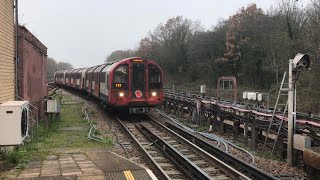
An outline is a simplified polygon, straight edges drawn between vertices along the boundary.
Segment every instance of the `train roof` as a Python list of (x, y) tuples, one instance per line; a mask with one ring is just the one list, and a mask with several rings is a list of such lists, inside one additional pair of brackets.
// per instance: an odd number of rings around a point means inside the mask
[(90, 67), (84, 68), (73, 69), (61, 70), (60, 70), (55, 73), (62, 73), (79, 72), (84, 72), (85, 70), (86, 74), (88, 72), (94, 72), (98, 69), (101, 70), (105, 67), (107, 66), (111, 66), (110, 68), (112, 69), (118, 65), (123, 63), (135, 60), (141, 60), (150, 62), (156, 65), (160, 68), (158, 64), (155, 62), (149, 59), (142, 57), (129, 57), (131, 58), (126, 58), (119, 61), (115, 61), (102, 64)]

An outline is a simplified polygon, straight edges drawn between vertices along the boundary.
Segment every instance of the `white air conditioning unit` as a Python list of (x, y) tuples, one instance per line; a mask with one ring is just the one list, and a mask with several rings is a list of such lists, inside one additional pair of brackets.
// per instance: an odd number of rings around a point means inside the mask
[(29, 102), (27, 101), (10, 101), (0, 105), (0, 146), (3, 145), (7, 146), (8, 145), (17, 145), (21, 144), (28, 134), (28, 125), (29, 111), (28, 106)]

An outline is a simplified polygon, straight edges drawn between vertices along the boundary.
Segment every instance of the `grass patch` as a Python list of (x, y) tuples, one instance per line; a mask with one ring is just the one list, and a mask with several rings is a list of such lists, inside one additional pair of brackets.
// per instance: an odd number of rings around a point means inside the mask
[(202, 132), (207, 132), (209, 130), (209, 126), (207, 125), (203, 126), (201, 126), (197, 128), (197, 131)]
[[(95, 142), (87, 139), (89, 128), (89, 124), (84, 118), (81, 111), (82, 103), (79, 103), (68, 106), (61, 106), (61, 113), (59, 117), (54, 119), (50, 124), (50, 129), (45, 128), (44, 122), (42, 120), (39, 124), (38, 133), (38, 137), (36, 137), (29, 142), (25, 142), (24, 146), (22, 146), (14, 150), (10, 151), (0, 151), (0, 158), (11, 164), (18, 164), (18, 169), (23, 169), (25, 163), (27, 163), (32, 159), (44, 159), (47, 155), (52, 154), (59, 154), (58, 150), (59, 151), (66, 149), (70, 149), (74, 148), (78, 149), (99, 148), (104, 148), (112, 146), (112, 139), (105, 138), (103, 142)], [(71, 96), (65, 95), (62, 99), (62, 104), (75, 101)], [(69, 127), (78, 128), (81, 130), (58, 130), (61, 128), (67, 128)], [(102, 134), (97, 129), (96, 134)]]
[(261, 157), (267, 159), (275, 160), (280, 162), (281, 160), (283, 163), (283, 160), (282, 160), (276, 155), (270, 151), (250, 151), (253, 155)]

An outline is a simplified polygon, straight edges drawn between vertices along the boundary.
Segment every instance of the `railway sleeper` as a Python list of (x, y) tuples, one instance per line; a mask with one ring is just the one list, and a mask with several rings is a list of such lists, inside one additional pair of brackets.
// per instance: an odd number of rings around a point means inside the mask
[(158, 162), (159, 160), (159, 162), (164, 161), (168, 160), (167, 159), (163, 157), (153, 157), (154, 160)]
[(188, 149), (182, 149), (178, 151), (182, 152), (185, 156), (186, 155), (192, 153), (192, 151)]
[(209, 164), (209, 163), (203, 160), (197, 160), (192, 162), (197, 165), (202, 165)]
[(182, 173), (180, 171), (174, 170), (167, 170), (169, 171), (165, 171), (167, 175), (168, 173), (169, 176), (174, 175), (180, 175), (181, 177)]
[(202, 169), (204, 170), (204, 171), (209, 173), (212, 174), (218, 174), (222, 172), (218, 169), (214, 167), (207, 167)]
[(175, 148), (177, 148), (182, 146), (179, 144), (175, 144), (171, 146)]
[(144, 149), (148, 151), (150, 151), (154, 150), (154, 147), (149, 145), (143, 145)]
[[(170, 163), (170, 160), (164, 158), (162, 159), (154, 160), (158, 163)], [(156, 158), (158, 157), (153, 157)]]
[(174, 164), (170, 163), (158, 163), (159, 166), (164, 167), (170, 167), (174, 168)]
[(186, 156), (186, 157), (190, 159), (191, 158), (195, 158), (197, 156), (194, 154), (189, 154), (184, 156)]
[(217, 180), (227, 180), (231, 179), (231, 178), (224, 175), (218, 175), (220, 176), (215, 176), (214, 179)]
[(166, 142), (172, 145), (179, 144), (181, 143), (175, 140), (167, 140)]
[(162, 137), (160, 138), (164, 140), (173, 139), (170, 137), (165, 136), (167, 137)]

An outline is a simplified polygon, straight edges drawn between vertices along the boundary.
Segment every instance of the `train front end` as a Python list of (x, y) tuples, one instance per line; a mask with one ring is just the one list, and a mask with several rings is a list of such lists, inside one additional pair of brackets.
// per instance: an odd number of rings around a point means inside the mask
[(116, 106), (121, 107), (127, 107), (130, 114), (136, 114), (147, 113), (151, 107), (154, 107), (161, 104), (163, 101), (163, 83), (162, 81), (163, 77), (161, 69), (156, 63), (150, 60), (146, 60), (141, 58), (131, 58), (124, 60), (116, 66), (113, 75), (113, 82), (112, 84), (115, 96), (114, 101)]

